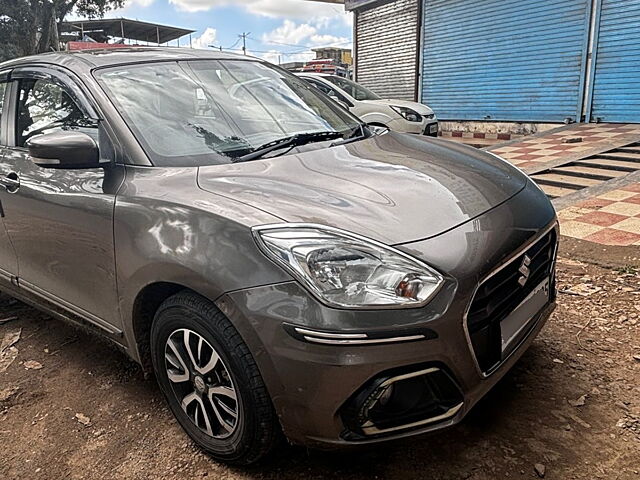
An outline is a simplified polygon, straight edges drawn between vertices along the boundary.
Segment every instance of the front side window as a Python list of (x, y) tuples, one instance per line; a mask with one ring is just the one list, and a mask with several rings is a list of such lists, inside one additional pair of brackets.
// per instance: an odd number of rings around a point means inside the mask
[(221, 164), (230, 163), (270, 142), (303, 133), (330, 132), (342, 133), (346, 136), (361, 124), (357, 119), (336, 106), (302, 79), (261, 62), (241, 60), (201, 60), (197, 61), (162, 62), (149, 64), (115, 67), (98, 71), (96, 76), (156, 166)]
[(331, 88), (323, 83), (318, 81), (317, 80), (305, 77), (306, 80), (321, 91), (327, 95), (331, 96), (335, 96), (336, 92)]
[(346, 78), (332, 75), (333, 76), (327, 76), (326, 79), (346, 92), (358, 101), (371, 100), (381, 100), (378, 95), (362, 86)]
[(92, 132), (92, 121), (87, 118), (70, 95), (60, 84), (48, 79), (21, 79), (19, 85), (16, 133), (16, 145), (22, 148), (28, 139), (36, 135), (54, 132), (53, 131), (80, 128), (87, 129), (87, 133)]

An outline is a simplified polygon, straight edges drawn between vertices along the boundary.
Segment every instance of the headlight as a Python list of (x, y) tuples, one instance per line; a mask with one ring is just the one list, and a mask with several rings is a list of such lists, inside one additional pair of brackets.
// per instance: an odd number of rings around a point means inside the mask
[(391, 106), (391, 108), (408, 121), (413, 122), (422, 122), (422, 116), (418, 113), (410, 108), (398, 106)]
[(319, 299), (329, 305), (342, 308), (383, 308), (416, 307), (426, 304), (439, 289), (444, 279), (440, 274), (420, 261), (381, 243), (333, 228), (316, 225), (295, 224), (257, 226), (253, 231), (257, 243), (266, 255), (289, 272), (305, 286)]

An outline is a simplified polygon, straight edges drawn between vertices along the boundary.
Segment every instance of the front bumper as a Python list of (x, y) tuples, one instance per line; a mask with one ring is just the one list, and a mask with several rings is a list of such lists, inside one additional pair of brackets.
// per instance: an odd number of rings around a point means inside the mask
[(436, 137), (438, 136), (438, 120), (435, 118), (423, 118), (422, 122), (410, 122), (400, 116), (388, 122), (387, 127), (394, 131), (418, 135), (424, 135)]
[[(446, 272), (446, 281), (440, 293), (425, 308), (376, 311), (354, 311), (333, 309), (320, 304), (295, 281), (228, 293), (218, 301), (218, 305), (234, 323), (252, 351), (266, 384), (286, 435), (293, 442), (319, 447), (374, 443), (445, 428), (459, 422), (517, 361), (542, 328), (555, 306), (553, 297), (531, 324), (531, 328), (503, 363), (486, 375), (480, 369), (465, 330), (464, 318), (479, 283), (500, 265), (505, 263), (523, 246), (555, 224), (555, 212), (540, 190), (531, 184), (511, 199), (478, 218), (437, 237), (397, 247), (426, 261), (441, 272)], [(410, 428), (393, 429), (370, 435), (353, 427), (348, 410), (354, 398), (369, 385), (392, 372), (408, 372), (435, 368), (447, 373), (460, 393), (461, 402), (458, 408), (450, 408), (434, 422), (418, 422)], [(305, 341), (287, 331), (287, 325), (301, 326), (312, 331), (329, 332), (366, 332), (374, 338), (392, 330), (396, 336), (409, 336), (424, 332), (424, 338), (413, 341), (386, 344), (334, 345)]]

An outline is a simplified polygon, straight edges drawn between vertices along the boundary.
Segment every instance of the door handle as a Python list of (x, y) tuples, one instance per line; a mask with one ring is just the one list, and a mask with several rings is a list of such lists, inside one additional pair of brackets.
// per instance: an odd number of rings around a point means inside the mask
[(20, 186), (20, 182), (19, 178), (17, 174), (12, 172), (4, 177), (0, 177), (0, 183), (9, 193), (13, 193), (18, 190)]

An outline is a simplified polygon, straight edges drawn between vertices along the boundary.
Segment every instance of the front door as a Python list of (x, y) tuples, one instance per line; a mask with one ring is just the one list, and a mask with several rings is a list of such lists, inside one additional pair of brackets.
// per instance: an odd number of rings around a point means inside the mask
[[(16, 278), (18, 271), (17, 258), (4, 224), (4, 208), (0, 202), (0, 282), (12, 283), (12, 278)], [(8, 90), (7, 74), (0, 73), (0, 160), (5, 155), (6, 137), (6, 130), (5, 123), (7, 119), (3, 112), (5, 96)]]
[(77, 85), (71, 86), (69, 77), (26, 71), (12, 74), (12, 121), (9, 145), (0, 163), (0, 185), (4, 179), (11, 179), (11, 183), (0, 189), (0, 197), (5, 213), (5, 225), (18, 257), (20, 287), (91, 322), (112, 334), (118, 334), (121, 328), (116, 289), (113, 232), (113, 216), (116, 191), (121, 183), (122, 168), (113, 163), (104, 168), (84, 169), (42, 168), (33, 163), (26, 147), (27, 140), (36, 135), (67, 129), (80, 130), (92, 136), (99, 145), (101, 158), (114, 157), (114, 146), (104, 128), (86, 106), (91, 104), (79, 95)]

